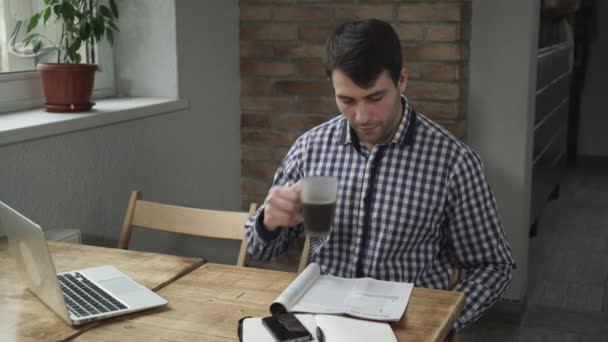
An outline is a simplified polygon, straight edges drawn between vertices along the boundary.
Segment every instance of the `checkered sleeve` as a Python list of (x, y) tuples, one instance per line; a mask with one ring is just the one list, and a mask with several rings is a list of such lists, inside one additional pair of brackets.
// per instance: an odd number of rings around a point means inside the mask
[[(304, 232), (302, 224), (292, 227), (282, 227), (274, 231), (269, 231), (265, 229), (263, 225), (264, 205), (261, 205), (258, 209), (250, 218), (245, 225), (245, 229), (248, 246), (248, 251), (252, 258), (256, 260), (269, 260), (286, 252), (291, 242)], [(301, 167), (301, 160), (303, 139), (299, 138), (289, 151), (279, 166), (275, 174), (271, 188), (269, 192), (277, 185), (288, 186), (295, 184), (301, 177), (303, 173)]]
[(512, 269), (515, 264), (511, 252), (511, 248), (500, 223), (494, 196), (487, 181), (480, 157), (474, 151), (466, 150), (460, 157), (450, 178), (448, 198), (446, 208), (449, 221), (449, 236), (458, 260), (462, 268), (462, 279), (453, 290), (465, 293), (465, 305), (453, 327), (457, 331), (480, 318), (501, 296), (511, 283)]

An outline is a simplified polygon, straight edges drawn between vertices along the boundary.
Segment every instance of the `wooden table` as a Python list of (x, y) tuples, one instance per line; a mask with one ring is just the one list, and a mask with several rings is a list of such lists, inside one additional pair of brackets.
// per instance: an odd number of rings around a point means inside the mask
[[(77, 328), (71, 327), (38, 300), (26, 289), (17, 272), (14, 260), (9, 255), (6, 238), (2, 238), (0, 244), (0, 341), (51, 341), (64, 340), (74, 336), (98, 324), (97, 322), (84, 325)], [(157, 290), (204, 264), (202, 259), (181, 257), (150, 253), (55, 242), (48, 242), (49, 249), (54, 260), (57, 272), (73, 270), (104, 265), (112, 265), (139, 283), (153, 290)]]
[[(182, 341), (229, 341), (238, 340), (236, 331), (238, 319), (245, 316), (267, 316), (269, 305), (296, 276), (292, 273), (214, 264), (206, 264), (160, 290), (159, 294), (169, 301), (169, 306), (152, 314), (137, 314), (122, 318), (115, 318), (112, 322), (97, 327), (77, 337), (76, 341), (114, 341), (119, 340), (148, 342), (153, 340)], [(427, 289), (415, 288), (411, 297), (406, 313), (401, 321), (393, 324), (394, 330), (400, 341), (443, 341), (464, 302), (462, 293)]]

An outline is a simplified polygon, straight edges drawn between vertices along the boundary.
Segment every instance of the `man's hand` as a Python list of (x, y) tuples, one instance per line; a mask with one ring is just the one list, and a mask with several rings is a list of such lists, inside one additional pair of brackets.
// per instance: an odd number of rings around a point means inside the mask
[(301, 205), (300, 200), (300, 186), (299, 182), (289, 187), (279, 186), (275, 186), (268, 196), (265, 201), (264, 216), (264, 227), (268, 230), (273, 231), (282, 226), (293, 226), (297, 224), (301, 221), (300, 210)]

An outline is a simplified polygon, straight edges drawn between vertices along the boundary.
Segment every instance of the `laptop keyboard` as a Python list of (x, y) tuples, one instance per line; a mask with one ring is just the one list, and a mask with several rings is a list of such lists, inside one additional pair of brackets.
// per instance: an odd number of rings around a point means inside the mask
[(60, 285), (67, 305), (70, 312), (76, 316), (81, 317), (98, 314), (112, 312), (128, 308), (118, 301), (111, 295), (94, 284), (77, 272), (70, 274), (62, 274), (58, 275)]

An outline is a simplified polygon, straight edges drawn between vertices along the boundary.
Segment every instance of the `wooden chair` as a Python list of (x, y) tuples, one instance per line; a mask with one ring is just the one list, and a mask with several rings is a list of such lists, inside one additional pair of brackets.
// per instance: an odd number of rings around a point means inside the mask
[(309, 256), (310, 250), (310, 238), (308, 234), (306, 234), (305, 240), (300, 260), (297, 273), (299, 274), (300, 273), (307, 267), (308, 263)]
[(250, 204), (249, 212), (235, 212), (210, 210), (175, 206), (146, 201), (142, 200), (142, 194), (138, 191), (132, 191), (117, 248), (128, 249), (133, 228), (138, 227), (195, 236), (233, 240), (241, 241), (237, 262), (237, 266), (247, 266), (247, 242), (245, 238), (244, 227), (245, 223), (258, 206), (254, 203)]
[(448, 285), (447, 290), (453, 290), (454, 288), (461, 279), (462, 273), (461, 267), (458, 261), (454, 261), (452, 265), (452, 270)]

